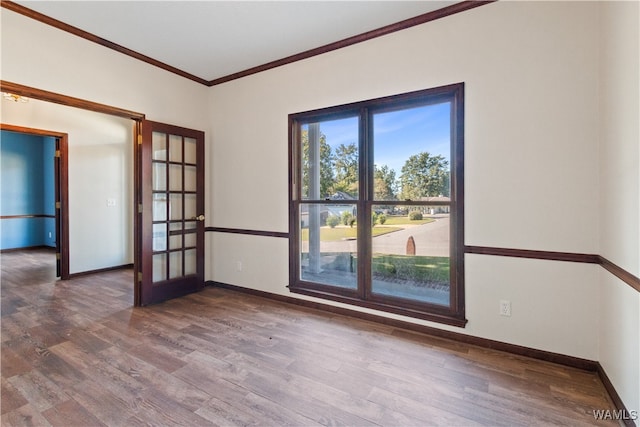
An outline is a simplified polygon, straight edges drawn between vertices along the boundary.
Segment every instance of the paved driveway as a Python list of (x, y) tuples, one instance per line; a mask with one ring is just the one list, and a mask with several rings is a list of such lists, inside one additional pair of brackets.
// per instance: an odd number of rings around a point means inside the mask
[[(449, 215), (434, 215), (435, 221), (421, 225), (405, 225), (406, 229), (379, 236), (373, 238), (373, 252), (400, 255), (405, 255), (407, 242), (409, 237), (413, 236), (416, 246), (416, 255), (431, 256), (449, 256)], [(349, 241), (325, 242), (321, 243), (321, 252), (350, 252), (355, 253), (357, 250), (357, 244), (356, 240), (347, 240)], [(308, 242), (302, 242), (302, 247), (303, 251), (308, 250)]]
[(434, 216), (435, 221), (421, 225), (411, 225), (403, 230), (379, 236), (373, 239), (373, 252), (390, 254), (405, 255), (407, 242), (410, 236), (413, 236), (416, 247), (416, 255), (429, 256), (449, 256), (449, 216)]

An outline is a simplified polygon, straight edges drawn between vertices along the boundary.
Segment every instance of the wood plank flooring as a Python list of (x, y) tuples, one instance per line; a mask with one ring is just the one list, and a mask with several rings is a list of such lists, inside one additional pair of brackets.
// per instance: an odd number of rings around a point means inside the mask
[(224, 289), (208, 288), (196, 294), (146, 308), (132, 308), (132, 271), (123, 270), (55, 282), (53, 255), (46, 250), (2, 253), (1, 300), (1, 426), (198, 426), (219, 425), (302, 426), (329, 425), (333, 426), (616, 425), (611, 421), (595, 421), (592, 410), (614, 409), (596, 374), (340, 316), (285, 304)]

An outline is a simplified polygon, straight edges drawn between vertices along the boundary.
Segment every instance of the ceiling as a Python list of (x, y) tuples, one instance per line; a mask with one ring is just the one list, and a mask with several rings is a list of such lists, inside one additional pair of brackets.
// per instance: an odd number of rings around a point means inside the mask
[(458, 1), (387, 1), (383, 0), (329, 1), (300, 0), (296, 1), (29, 1), (15, 1), (15, 3), (100, 37), (204, 80), (211, 81), (374, 30), (458, 3)]

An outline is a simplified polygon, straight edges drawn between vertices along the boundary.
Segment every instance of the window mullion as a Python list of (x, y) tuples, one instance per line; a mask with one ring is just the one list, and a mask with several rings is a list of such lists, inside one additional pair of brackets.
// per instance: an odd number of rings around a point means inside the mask
[(360, 109), (360, 132), (359, 149), (360, 153), (359, 164), (359, 172), (360, 192), (358, 214), (358, 290), (359, 294), (362, 299), (368, 299), (371, 292), (371, 261), (372, 257), (371, 246), (371, 210), (372, 188), (373, 172), (372, 174), (373, 160), (371, 145), (371, 130), (369, 118), (369, 112), (367, 108)]

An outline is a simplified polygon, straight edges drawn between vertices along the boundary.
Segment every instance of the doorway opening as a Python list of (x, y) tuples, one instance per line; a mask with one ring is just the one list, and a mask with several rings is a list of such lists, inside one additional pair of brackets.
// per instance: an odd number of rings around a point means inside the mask
[[(29, 138), (38, 155), (31, 154), (26, 146), (20, 148), (24, 162), (17, 158), (12, 166), (18, 168), (19, 174), (26, 178), (23, 183), (28, 182), (31, 177), (27, 172), (35, 173), (42, 182), (41, 189), (35, 191), (31, 189), (26, 192), (26, 198), (16, 205), (14, 211), (2, 212), (3, 240), (10, 239), (12, 233), (7, 234), (4, 230), (19, 230), (13, 242), (3, 242), (3, 250), (8, 249), (38, 246), (55, 247), (56, 267), (56, 276), (63, 280), (69, 279), (69, 226), (68, 203), (68, 161), (67, 157), (68, 135), (62, 132), (0, 124), (0, 129), (5, 137), (5, 148), (8, 144), (9, 136)], [(40, 162), (33, 171), (24, 170), (27, 160), (40, 156)], [(8, 175), (2, 179), (10, 179), (10, 186), (20, 185)], [(20, 228), (36, 231), (26, 233), (20, 232)], [(10, 158), (3, 161), (10, 162)]]

